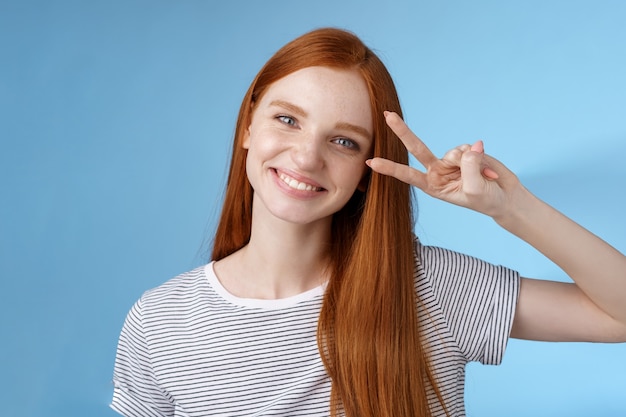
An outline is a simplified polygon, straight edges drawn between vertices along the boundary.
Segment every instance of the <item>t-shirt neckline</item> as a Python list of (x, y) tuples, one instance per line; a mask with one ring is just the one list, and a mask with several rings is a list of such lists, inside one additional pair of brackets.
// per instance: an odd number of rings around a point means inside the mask
[(209, 283), (219, 296), (230, 303), (242, 307), (265, 309), (279, 309), (291, 307), (300, 303), (312, 300), (323, 295), (326, 286), (323, 284), (301, 293), (289, 297), (277, 299), (267, 299), (245, 298), (236, 296), (229, 292), (222, 284), (215, 273), (214, 268), (214, 260), (206, 265), (204, 269), (205, 275)]

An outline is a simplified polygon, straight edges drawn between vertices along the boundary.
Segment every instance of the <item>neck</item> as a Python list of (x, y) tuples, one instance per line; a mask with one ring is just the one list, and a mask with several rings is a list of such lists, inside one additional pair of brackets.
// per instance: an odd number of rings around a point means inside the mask
[(324, 283), (327, 278), (328, 252), (331, 218), (325, 219), (313, 224), (301, 225), (289, 223), (275, 218), (269, 219), (265, 217), (261, 222), (253, 217), (250, 241), (246, 246), (215, 264), (216, 273), (227, 290), (237, 296), (247, 298), (275, 299), (289, 297), (314, 288)]

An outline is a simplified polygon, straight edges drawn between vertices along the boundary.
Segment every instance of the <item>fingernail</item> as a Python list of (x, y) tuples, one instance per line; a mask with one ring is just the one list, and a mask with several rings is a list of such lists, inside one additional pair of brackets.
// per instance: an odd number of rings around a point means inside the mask
[(499, 175), (492, 169), (488, 167), (485, 167), (483, 170), (483, 174), (487, 177), (491, 179), (499, 179)]
[(484, 152), (484, 145), (481, 139), (472, 145), (470, 149), (475, 152), (482, 153)]

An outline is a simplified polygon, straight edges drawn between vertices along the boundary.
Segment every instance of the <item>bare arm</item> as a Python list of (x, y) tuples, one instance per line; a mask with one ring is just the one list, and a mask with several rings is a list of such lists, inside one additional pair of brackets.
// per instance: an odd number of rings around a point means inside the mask
[(571, 284), (527, 279), (523, 282), (512, 333), (513, 337), (538, 340), (626, 341), (626, 257), (604, 241), (520, 187), (517, 195), (512, 198), (511, 206), (508, 212), (494, 219), (504, 228), (529, 243), (562, 268), (575, 283)]
[(415, 186), (435, 198), (475, 210), (490, 216), (505, 229), (529, 243), (563, 269), (574, 282), (570, 284), (547, 281), (523, 279), (512, 332), (513, 337), (537, 340), (566, 341), (626, 341), (626, 257), (610, 245), (536, 197), (523, 187), (516, 176), (500, 162), (484, 153), (481, 141), (471, 145), (462, 145), (449, 151), (442, 159), (438, 159), (395, 113), (387, 113), (387, 122), (409, 150), (425, 168), (425, 172), (381, 158), (375, 158), (367, 162), (374, 171), (391, 176)]

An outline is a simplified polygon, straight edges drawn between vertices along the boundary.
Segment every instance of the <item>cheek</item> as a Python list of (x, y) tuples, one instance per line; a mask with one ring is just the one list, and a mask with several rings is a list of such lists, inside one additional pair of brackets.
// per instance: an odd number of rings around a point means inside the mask
[(370, 176), (370, 170), (366, 165), (362, 172), (360, 181), (359, 182), (357, 186), (357, 188), (360, 192), (364, 192), (367, 190)]
[(359, 159), (359, 161), (355, 161), (350, 167), (339, 172), (337, 174), (341, 179), (344, 188), (353, 190), (358, 189), (362, 191), (362, 185), (367, 182), (368, 172), (368, 168), (365, 163), (365, 159)]
[(259, 169), (260, 164), (258, 154), (257, 156), (258, 150), (256, 145), (256, 141), (252, 140), (248, 136), (248, 140), (244, 142), (244, 148), (247, 149), (246, 154), (245, 167), (246, 171), (246, 175), (249, 181), (253, 188), (256, 188), (256, 179), (257, 173)]
[(246, 172), (250, 182), (254, 187), (255, 183), (255, 176), (260, 175), (264, 165), (269, 161), (277, 154), (275, 142), (271, 140), (265, 135), (259, 135), (257, 131), (251, 129), (251, 133), (247, 139)]
[(251, 136), (247, 150), (248, 155), (247, 158), (247, 164), (250, 164), (254, 162), (262, 162), (271, 156), (273, 152), (272, 147), (271, 141), (266, 140), (263, 138), (256, 136)]

